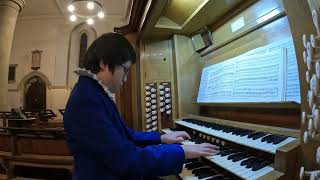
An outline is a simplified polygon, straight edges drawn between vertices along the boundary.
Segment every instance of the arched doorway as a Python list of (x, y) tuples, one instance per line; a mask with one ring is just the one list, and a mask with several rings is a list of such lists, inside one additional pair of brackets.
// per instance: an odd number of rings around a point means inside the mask
[(40, 77), (36, 76), (35, 76), (31, 78), (25, 83), (25, 100), (24, 109), (28, 111), (34, 110), (45, 109), (46, 109), (46, 84)]

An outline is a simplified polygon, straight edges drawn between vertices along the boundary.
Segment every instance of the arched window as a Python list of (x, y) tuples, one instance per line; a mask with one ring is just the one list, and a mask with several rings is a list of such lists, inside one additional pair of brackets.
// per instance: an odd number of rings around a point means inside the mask
[(79, 57), (79, 68), (84, 68), (85, 62), (84, 63), (85, 59), (85, 55), (87, 50), (88, 38), (87, 34), (85, 33), (84, 32), (81, 36), (80, 41)]
[(81, 23), (80, 23), (74, 27), (70, 34), (68, 54), (67, 71), (66, 82), (69, 87), (73, 87), (75, 83), (76, 83), (78, 79), (78, 75), (74, 73), (74, 70), (78, 69), (79, 67), (82, 68), (86, 65), (85, 59), (85, 55), (87, 50), (91, 44), (97, 37), (97, 33), (93, 27), (88, 25), (84, 22), (83, 22)]

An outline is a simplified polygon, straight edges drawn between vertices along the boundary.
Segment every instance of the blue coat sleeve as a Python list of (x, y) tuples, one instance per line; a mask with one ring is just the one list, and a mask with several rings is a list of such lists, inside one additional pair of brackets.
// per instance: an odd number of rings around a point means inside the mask
[(156, 145), (161, 143), (161, 136), (159, 132), (139, 132), (129, 128), (127, 128), (128, 133), (133, 142), (137, 145), (141, 146), (152, 145)]
[[(72, 148), (74, 152), (80, 151), (85, 153), (97, 161), (103, 164), (115, 174), (121, 175), (126, 174), (132, 176), (162, 176), (181, 172), (184, 159), (184, 152), (181, 146), (177, 145), (152, 145), (142, 148), (135, 145), (135, 143), (122, 136), (117, 128), (112, 121), (115, 121), (108, 114), (106, 105), (103, 100), (103, 97), (98, 97), (94, 98), (78, 98), (68, 103), (67, 110), (65, 117), (66, 121), (65, 126), (68, 136), (73, 139), (74, 144)], [(133, 136), (137, 139), (141, 139), (138, 134)], [(154, 140), (159, 138), (150, 138)]]

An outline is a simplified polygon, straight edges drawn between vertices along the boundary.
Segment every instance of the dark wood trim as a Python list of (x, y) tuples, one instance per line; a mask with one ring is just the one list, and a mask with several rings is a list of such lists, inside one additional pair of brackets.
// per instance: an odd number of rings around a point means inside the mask
[(256, 3), (259, 0), (250, 0), (246, 1), (243, 1), (230, 10), (226, 12), (226, 13), (222, 15), (218, 18), (219, 20), (215, 22), (209, 26), (211, 31), (213, 31), (217, 29), (228, 22), (229, 21), (236, 16), (241, 13), (252, 5)]
[(170, 0), (154, 0), (150, 5), (149, 10), (146, 15), (146, 17), (144, 21), (144, 24), (142, 25), (140, 30), (138, 34), (138, 42), (141, 41), (145, 40), (145, 38), (147, 34), (147, 32), (150, 32), (154, 27), (160, 17), (162, 13), (169, 1)]
[(259, 29), (266, 25), (271, 23), (281, 18), (286, 16), (286, 12), (284, 11), (277, 15), (265, 21), (260, 24), (258, 24), (238, 35), (232, 38), (217, 46), (211, 46), (206, 49), (200, 54), (201, 56), (202, 57), (207, 55), (229, 44), (249, 34), (254, 31)]
[(141, 58), (140, 52), (141, 52), (139, 44), (137, 39), (136, 43), (137, 59), (135, 71), (135, 80), (136, 78), (135, 90), (132, 95), (136, 94), (136, 98), (135, 96), (136, 101), (134, 107), (135, 105), (135, 110), (138, 111), (134, 114), (136, 114), (136, 130), (142, 131), (142, 114), (141, 97), (141, 79), (140, 75), (141, 65), (141, 61), (140, 56)]
[(116, 27), (114, 28), (114, 32), (120, 33), (124, 35), (126, 35), (133, 32), (137, 32), (140, 22), (146, 7), (148, 0), (133, 0), (133, 3), (130, 17), (129, 24), (121, 27)]
[(234, 121), (265, 125), (289, 128), (299, 129), (300, 125), (300, 108), (282, 108), (278, 109), (272, 108), (265, 108), (243, 107), (220, 107), (204, 106), (200, 106), (200, 116), (212, 117), (222, 119), (226, 119)]
[[(119, 112), (125, 123), (128, 127), (136, 130), (140, 130), (142, 128), (139, 124), (140, 119), (141, 115), (138, 114), (142, 111), (138, 109), (139, 105), (138, 99), (140, 99), (140, 91), (138, 90), (137, 89), (140, 77), (138, 76), (140, 71), (137, 70), (139, 65), (139, 49), (136, 49), (137, 57), (136, 55), (137, 59), (136, 63), (131, 65), (127, 78), (127, 80), (123, 85), (121, 89), (115, 93), (115, 97), (117, 107)], [(125, 36), (129, 41), (131, 44), (135, 46), (137, 39), (137, 34), (135, 33), (131, 33)]]

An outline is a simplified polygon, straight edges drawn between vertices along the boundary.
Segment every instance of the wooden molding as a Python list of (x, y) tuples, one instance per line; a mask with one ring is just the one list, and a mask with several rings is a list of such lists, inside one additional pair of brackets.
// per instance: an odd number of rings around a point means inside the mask
[(227, 22), (229, 21), (236, 16), (241, 13), (246, 9), (257, 2), (259, 0), (248, 0), (250, 1), (245, 1), (241, 2), (241, 3), (230, 10), (228, 11), (217, 19), (221, 19), (220, 20), (213, 23), (210, 27), (210, 28), (213, 32), (216, 28), (217, 29)]
[(281, 127), (299, 129), (300, 125), (299, 116), (300, 118), (300, 108), (294, 108), (296, 109), (291, 108), (285, 109), (287, 108), (266, 108), (244, 107), (221, 107), (215, 106), (217, 107), (207, 106), (200, 106), (200, 115), (202, 116), (213, 117), (223, 119), (227, 119), (229, 120), (243, 122), (255, 124), (260, 124), (264, 125)]
[(132, 9), (130, 17), (129, 24), (121, 27), (116, 27), (114, 28), (114, 32), (120, 33), (124, 35), (126, 35), (130, 33), (135, 32), (138, 30), (139, 24), (145, 10), (148, 0), (134, 0), (133, 2)]
[(286, 16), (286, 12), (284, 11), (275, 16), (259, 24), (236, 36), (221, 44), (217, 46), (211, 46), (206, 49), (200, 53), (201, 57), (205, 56), (229, 44), (251, 33), (252, 32), (257, 30), (268, 24), (269, 24), (281, 18)]

